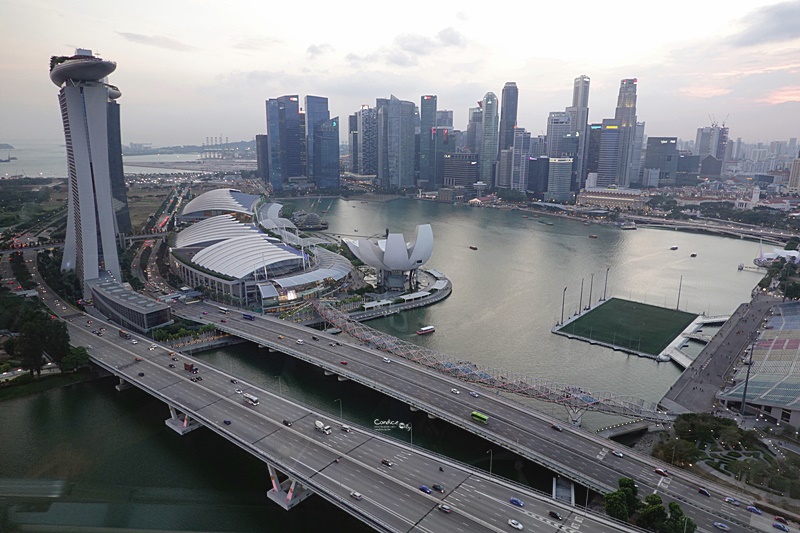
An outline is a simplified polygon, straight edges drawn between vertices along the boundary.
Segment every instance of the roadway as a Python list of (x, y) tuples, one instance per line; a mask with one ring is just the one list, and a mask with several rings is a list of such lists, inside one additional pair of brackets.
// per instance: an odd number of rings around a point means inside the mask
[[(244, 320), (238, 311), (222, 316), (216, 306), (203, 303), (190, 304), (173, 304), (173, 313), (200, 322), (216, 324), (219, 329), (304, 360), (331, 372), (370, 387), (485, 438), (573, 480), (604, 493), (616, 489), (619, 478), (628, 477), (637, 481), (641, 496), (657, 491), (666, 503), (677, 501), (702, 530), (711, 531), (716, 521), (763, 530), (771, 529), (759, 523), (759, 518), (744, 509), (724, 503), (724, 497), (731, 496), (743, 502), (750, 502), (747, 497), (700, 479), (683, 471), (676, 471), (666, 478), (656, 473), (655, 468), (672, 468), (650, 457), (626, 450), (621, 458), (611, 454), (618, 446), (613, 442), (573, 426), (564, 425), (560, 432), (550, 426), (560, 422), (474, 385), (469, 385), (411, 362), (390, 357), (391, 363), (384, 362), (385, 354), (299, 325), (269, 317), (257, 317), (255, 321)], [(489, 423), (484, 425), (473, 422), (469, 416), (474, 409), (489, 416)], [(696, 490), (705, 487), (713, 496), (704, 496)], [(476, 398), (469, 395), (470, 390), (480, 395)], [(460, 393), (451, 392), (455, 387)]]
[[(87, 346), (94, 362), (128, 382), (176, 407), (218, 434), (295, 478), (318, 494), (379, 530), (422, 532), (459, 531), (504, 531), (509, 529), (508, 519), (516, 519), (529, 531), (556, 532), (562, 525), (574, 531), (577, 527), (602, 532), (633, 531), (631, 527), (616, 523), (601, 515), (577, 513), (572, 508), (533, 491), (451, 461), (358, 427), (347, 432), (334, 420), (182, 354), (176, 354), (177, 362), (172, 359), (169, 350), (141, 337), (134, 343), (118, 336), (118, 329), (111, 325), (70, 310), (68, 326), (73, 344)], [(444, 493), (426, 494), (419, 490), (420, 484), (444, 486)], [(333, 427), (333, 432), (328, 436), (313, 429), (317, 419)], [(243, 393), (253, 394), (261, 400), (256, 407), (243, 402)], [(199, 371), (196, 375), (183, 369), (183, 362), (192, 362)], [(526, 506), (520, 508), (508, 503), (513, 496), (523, 500)], [(564, 521), (557, 521), (547, 515), (552, 510), (561, 514)], [(453, 513), (445, 513), (437, 508), (442, 503), (449, 505)], [(363, 494), (361, 501), (350, 497), (351, 490)], [(101, 327), (107, 328), (101, 336), (91, 333)], [(382, 458), (392, 462), (392, 467), (381, 464)], [(189, 380), (197, 375), (204, 379), (194, 382)], [(290, 428), (283, 424), (284, 419), (291, 422)]]

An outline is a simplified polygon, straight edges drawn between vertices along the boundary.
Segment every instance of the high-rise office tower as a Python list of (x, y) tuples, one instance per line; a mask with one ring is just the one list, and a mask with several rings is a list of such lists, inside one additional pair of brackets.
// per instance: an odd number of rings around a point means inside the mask
[(645, 122), (637, 122), (634, 129), (633, 144), (631, 151), (630, 174), (630, 183), (640, 183), (640, 173), (642, 161), (642, 151), (644, 144), (644, 140)]
[(330, 116), (327, 97), (311, 96), (304, 97), (305, 113), (304, 137), (306, 141), (307, 167), (305, 174), (312, 179), (315, 175), (316, 169), (313, 164), (315, 151), (314, 146), (315, 128), (319, 125), (329, 120)]
[(455, 140), (451, 134), (452, 130), (448, 127), (434, 127), (432, 137), (431, 164), (433, 181), (429, 183), (432, 190), (438, 189), (444, 185), (444, 156), (455, 152)]
[(601, 127), (599, 153), (598, 152), (597, 187), (607, 187), (611, 185), (620, 185), (619, 180), (619, 176), (622, 172), (619, 168), (620, 160), (620, 153), (622, 141), (622, 129), (619, 120), (613, 119), (603, 119)]
[(436, 127), (437, 99), (436, 95), (422, 95), (420, 102), (420, 126), (419, 149), (419, 178), (420, 186), (426, 186), (430, 188), (434, 186), (434, 173), (433, 150), (434, 138), (436, 134)]
[(579, 146), (577, 158), (577, 170), (581, 184), (585, 179), (586, 172), (585, 170), (588, 144), (588, 117), (589, 109), (588, 105), (589, 99), (590, 78), (584, 74), (574, 79), (573, 89), (572, 108), (575, 108), (575, 118), (574, 131), (579, 133)]
[(268, 136), (264, 134), (256, 135), (255, 143), (256, 145), (257, 169), (258, 176), (266, 187), (269, 182), (269, 169), (268, 146)]
[(313, 140), (314, 153), (312, 159), (312, 165), (314, 169), (313, 179), (316, 186), (321, 189), (338, 189), (340, 185), (339, 142), (339, 121), (337, 116), (316, 125), (314, 129)]
[(495, 172), (495, 187), (501, 189), (510, 189), (511, 185), (511, 179), (512, 157), (513, 153), (512, 149), (504, 149), (506, 150), (501, 150), (497, 162)]
[(438, 127), (449, 127), (452, 131), (453, 125), (453, 110), (436, 110), (436, 121), (435, 125)]
[(359, 157), (358, 121), (356, 113), (348, 116), (348, 152), (349, 158), (348, 170), (353, 173), (358, 173)]
[(50, 79), (60, 89), (59, 98), (66, 144), (69, 178), (67, 227), (62, 264), (62, 270), (75, 270), (78, 279), (84, 282), (98, 278), (103, 271), (109, 271), (116, 279), (121, 280), (116, 240), (117, 224), (113, 203), (109, 151), (109, 101), (121, 96), (119, 89), (104, 82), (105, 78), (116, 69), (116, 64), (93, 55), (91, 50), (77, 49), (74, 57), (52, 56), (50, 62)]
[[(585, 174), (594, 173), (598, 172), (600, 146), (602, 128), (602, 124), (597, 124), (595, 123), (588, 126), (588, 133), (586, 141), (586, 155)], [(585, 176), (582, 180), (581, 187), (585, 186), (586, 178)]]
[(480, 147), (482, 136), (482, 125), (483, 115), (482, 108), (480, 107), (469, 108), (468, 125), (466, 135), (466, 145), (465, 147), (469, 152), (477, 154), (480, 152)]
[(502, 90), (501, 111), (499, 130), (499, 150), (509, 149), (513, 145), (514, 137), (514, 128), (517, 122), (518, 100), (518, 89), (515, 82), (507, 82)]
[(512, 157), (510, 177), (510, 189), (525, 192), (528, 186), (527, 172), (531, 151), (531, 133), (526, 131), (525, 128), (518, 127), (514, 129), (514, 135), (512, 147)]
[(565, 135), (574, 131), (571, 114), (567, 112), (550, 112), (548, 117), (547, 128), (547, 155), (550, 157), (562, 157), (564, 154), (562, 143)]
[(670, 186), (675, 184), (678, 167), (679, 154), (677, 148), (677, 137), (649, 137), (647, 140), (647, 146), (645, 155), (644, 168), (645, 172), (656, 169), (658, 178), (656, 183), (645, 183), (645, 185), (656, 186)]
[(443, 155), (444, 173), (444, 185), (448, 187), (461, 186), (474, 191), (474, 184), (478, 182), (479, 170), (478, 159), (477, 154), (471, 153), (447, 153)]
[(376, 99), (376, 103), (378, 123), (377, 179), (381, 187), (385, 189), (409, 188), (415, 186), (414, 177), (415, 143), (415, 106), (413, 102), (399, 100), (393, 95), (388, 99)]
[(632, 171), (633, 151), (636, 126), (636, 119), (637, 79), (622, 79), (620, 85), (617, 106), (615, 112), (615, 120), (619, 121), (620, 132), (618, 174), (617, 185), (628, 187), (633, 180)]
[(699, 156), (701, 161), (710, 155), (721, 161), (724, 161), (728, 142), (729, 128), (714, 123), (709, 127), (697, 128), (697, 134), (693, 150), (693, 154)]
[(570, 188), (573, 171), (573, 158), (567, 157), (565, 158), (549, 158), (548, 169), (548, 178), (547, 191), (544, 195), (544, 198), (549, 201), (557, 201), (561, 202), (568, 201), (573, 197)]
[(790, 192), (796, 193), (800, 192), (800, 154), (792, 162), (788, 184), (788, 188)]
[(270, 179), (273, 189), (277, 191), (283, 189), (283, 184), (288, 182), (289, 178), (303, 176), (304, 172), (303, 162), (306, 158), (303, 148), (306, 143), (302, 142), (305, 136), (304, 129), (301, 125), (301, 115), (299, 107), (299, 99), (297, 95), (289, 95), (267, 100), (267, 127), (269, 154)]
[(378, 147), (378, 132), (377, 109), (371, 108), (367, 105), (362, 105), (361, 109), (356, 112), (357, 126), (359, 132), (358, 141), (359, 148), (358, 151), (359, 157), (357, 173), (363, 175), (377, 175)]
[(481, 104), (483, 114), (480, 150), (479, 154), (481, 171), (481, 181), (490, 184), (494, 184), (494, 168), (498, 153), (498, 136), (499, 114), (498, 103), (496, 95), (492, 92), (488, 92), (484, 97)]

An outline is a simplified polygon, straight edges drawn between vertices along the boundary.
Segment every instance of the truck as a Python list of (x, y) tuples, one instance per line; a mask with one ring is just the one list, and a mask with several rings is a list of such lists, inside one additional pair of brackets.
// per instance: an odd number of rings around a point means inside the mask
[(322, 422), (317, 420), (316, 422), (315, 420), (315, 429), (318, 431), (327, 435), (330, 435), (332, 430), (330, 426), (326, 425)]
[(188, 363), (184, 362), (184, 370), (187, 371), (193, 371), (194, 369), (194, 364), (192, 363)]
[(124, 330), (120, 329), (119, 332), (119, 336), (125, 339), (131, 339), (131, 334), (128, 332)]

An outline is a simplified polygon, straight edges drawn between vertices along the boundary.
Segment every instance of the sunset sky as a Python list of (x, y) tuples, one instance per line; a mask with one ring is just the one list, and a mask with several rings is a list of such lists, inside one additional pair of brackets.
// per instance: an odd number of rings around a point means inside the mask
[(390, 95), (419, 104), (421, 94), (438, 94), (438, 108), (454, 110), (455, 128), (466, 128), (467, 112), (488, 90), (500, 94), (505, 81), (515, 81), (520, 89), (518, 124), (537, 135), (546, 129), (547, 114), (570, 105), (573, 79), (582, 73), (591, 77), (590, 122), (613, 116), (620, 78), (638, 77), (638, 120), (646, 122), (646, 135), (694, 139), (696, 128), (710, 124), (709, 114), (730, 127), (731, 137), (750, 142), (781, 140), (800, 136), (800, 2), (684, 1), (657, 3), (625, 0), (557, 2), (499, 2), (425, 2), (321, 1), (291, 2), (186, 0), (119, 2), (101, 1), (5, 0), (2, 10), (4, 24), (0, 39), (4, 52), (0, 67), (5, 84), (0, 93), (0, 142), (63, 139), (56, 89), (47, 76), (50, 55), (71, 55), (76, 47), (89, 48), (119, 65), (108, 81), (121, 89), (123, 143), (148, 142), (155, 145), (200, 144), (210, 135), (245, 141), (266, 132), (265, 99), (287, 94), (327, 96), (332, 115), (345, 119), (362, 105)]

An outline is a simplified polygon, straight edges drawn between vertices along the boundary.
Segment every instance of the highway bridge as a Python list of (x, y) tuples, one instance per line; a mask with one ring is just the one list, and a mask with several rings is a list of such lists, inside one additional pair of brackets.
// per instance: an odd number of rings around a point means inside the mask
[[(316, 494), (363, 521), (376, 530), (389, 532), (504, 531), (509, 529), (509, 520), (516, 520), (530, 531), (583, 530), (603, 532), (639, 531), (631, 526), (554, 501), (546, 495), (384, 436), (377, 432), (355, 427), (345, 432), (341, 422), (258, 387), (182, 354), (174, 353), (163, 347), (154, 347), (144, 338), (130, 340), (119, 337), (112, 325), (95, 320), (90, 326), (82, 314), (69, 315), (69, 331), (73, 344), (87, 346), (92, 361), (120, 379), (119, 390), (134, 386), (165, 402), (171, 415), (165, 423), (180, 435), (204, 426), (265, 462), (273, 484), (268, 497), (286, 509), (290, 509), (312, 494)], [(315, 430), (316, 420), (332, 427), (329, 434)], [(441, 485), (441, 491), (422, 492), (420, 485)], [(89, 329), (107, 326), (107, 335), (96, 336)], [(244, 401), (245, 394), (258, 398), (257, 406)], [(525, 503), (524, 507), (512, 506), (510, 498), (517, 498)], [(197, 373), (185, 370), (184, 363), (193, 363)], [(549, 516), (550, 511), (558, 513), (562, 521)], [(280, 482), (279, 473), (289, 478)]]
[(695, 219), (683, 220), (631, 215), (625, 215), (626, 220), (634, 221), (638, 225), (645, 225), (670, 229), (701, 232), (731, 237), (744, 238), (782, 246), (792, 237), (797, 237), (797, 234), (789, 230), (778, 230), (729, 221), (706, 219)]
[[(612, 453), (617, 448), (613, 442), (576, 427), (564, 425), (534, 410), (477, 385), (469, 386), (479, 397), (451, 392), (466, 384), (450, 376), (410, 361), (387, 358), (385, 353), (295, 324), (270, 317), (257, 317), (253, 320), (244, 320), (241, 313), (220, 314), (217, 307), (203, 303), (188, 305), (174, 304), (173, 313), (199, 322), (216, 324), (219, 329), (315, 365), (328, 373), (372, 388), (442, 420), (478, 435), (570, 479), (602, 493), (616, 490), (619, 477), (635, 479), (642, 495), (657, 491), (667, 503), (674, 501), (680, 503), (688, 515), (700, 525), (702, 531), (711, 531), (713, 522), (720, 521), (755, 530), (770, 531), (771, 524), (741, 508), (732, 506), (722, 501), (727, 495), (748, 502), (747, 496), (737, 494), (680, 470), (665, 477), (654, 472), (656, 468), (667, 469), (671, 467), (646, 455), (625, 451), (621, 458)], [(489, 416), (489, 424), (474, 423), (469, 416), (474, 409)], [(706, 496), (698, 492), (699, 487), (705, 487), (712, 496)]]

